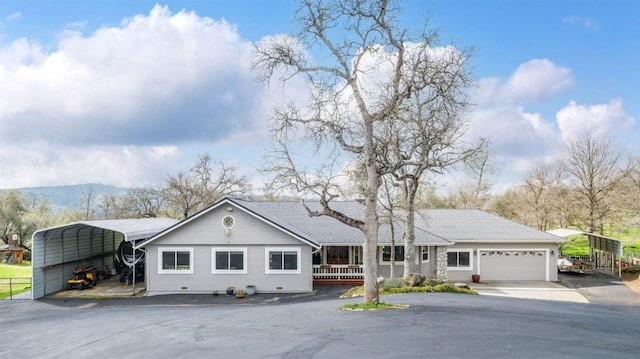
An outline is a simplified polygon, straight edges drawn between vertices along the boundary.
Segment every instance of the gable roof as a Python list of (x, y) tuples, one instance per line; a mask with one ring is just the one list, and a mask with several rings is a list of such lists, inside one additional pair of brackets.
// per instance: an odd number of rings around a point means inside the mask
[[(301, 203), (297, 202), (244, 201), (235, 199), (235, 202), (250, 209), (271, 221), (310, 238), (314, 238), (320, 243), (325, 245), (350, 244), (359, 245), (365, 242), (364, 233), (359, 229), (344, 224), (333, 218), (327, 216), (311, 217)], [(332, 208), (352, 218), (364, 220), (364, 206), (358, 201), (337, 201), (330, 204)], [(416, 237), (415, 244), (420, 245), (437, 245), (444, 246), (454, 244), (450, 241), (416, 227)], [(391, 243), (391, 226), (382, 223), (379, 228), (379, 238), (378, 243), (383, 244)], [(400, 223), (394, 226), (395, 237), (399, 244), (401, 240), (403, 227)], [(319, 202), (304, 202), (311, 210), (321, 209)]]
[(564, 242), (564, 238), (527, 226), (481, 210), (463, 209), (430, 209), (416, 211), (415, 222), (416, 226), (452, 241), (516, 242), (534, 242), (557, 243)]
[[(333, 218), (327, 216), (311, 217), (301, 203), (290, 201), (249, 201), (237, 199), (226, 198), (180, 222), (145, 241), (138, 244), (136, 248), (143, 247), (170, 232), (222, 206), (230, 205), (251, 215), (256, 218), (293, 237), (318, 249), (323, 245), (360, 245), (364, 243), (365, 237), (363, 232), (357, 228), (346, 225)], [(339, 201), (330, 203), (332, 207), (350, 217), (360, 219), (364, 218), (364, 206), (356, 201)], [(454, 243), (416, 227), (416, 245), (433, 245), (448, 246)], [(380, 244), (390, 243), (391, 234), (389, 225), (380, 225), (379, 240)], [(398, 224), (395, 228), (395, 235), (397, 239), (402, 240), (402, 226)], [(319, 202), (304, 202), (312, 209), (320, 209)]]

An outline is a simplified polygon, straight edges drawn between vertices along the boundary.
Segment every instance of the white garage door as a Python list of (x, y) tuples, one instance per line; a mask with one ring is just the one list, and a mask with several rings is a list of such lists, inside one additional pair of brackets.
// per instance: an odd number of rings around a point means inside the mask
[(546, 251), (518, 250), (493, 250), (489, 251), (480, 251), (479, 258), (479, 264), (481, 280), (546, 280)]

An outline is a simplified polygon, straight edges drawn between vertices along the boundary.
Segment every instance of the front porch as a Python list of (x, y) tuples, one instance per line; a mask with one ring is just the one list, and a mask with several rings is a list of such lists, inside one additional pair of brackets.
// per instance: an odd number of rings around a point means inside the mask
[[(342, 246), (335, 245), (333, 246), (325, 246), (313, 253), (313, 284), (337, 284), (360, 285), (364, 284), (363, 250), (361, 246), (346, 245)], [(418, 272), (423, 273), (427, 276), (441, 280), (447, 280), (447, 252), (446, 247), (438, 246), (416, 246), (416, 268)], [(393, 254), (390, 246), (380, 245), (378, 249), (378, 256), (377, 261), (379, 276), (389, 277), (392, 255), (395, 261), (396, 274), (402, 275), (402, 268), (404, 260), (404, 245), (396, 246)]]
[(350, 265), (326, 264), (322, 265), (313, 265), (313, 284), (345, 284), (362, 285), (364, 281), (363, 266), (354, 264)]

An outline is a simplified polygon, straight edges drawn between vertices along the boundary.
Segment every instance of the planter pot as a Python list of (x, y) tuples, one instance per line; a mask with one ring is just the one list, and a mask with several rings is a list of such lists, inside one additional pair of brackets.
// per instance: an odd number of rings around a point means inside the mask
[(232, 295), (234, 294), (234, 290), (232, 289), (227, 289), (226, 292), (227, 295)]
[(243, 291), (239, 291), (237, 292), (236, 293), (236, 297), (239, 298), (244, 298), (245, 295)]
[(480, 275), (478, 274), (472, 274), (472, 281), (476, 283), (480, 282)]
[(254, 285), (249, 285), (247, 286), (246, 287), (246, 294), (250, 296), (254, 295), (256, 290)]

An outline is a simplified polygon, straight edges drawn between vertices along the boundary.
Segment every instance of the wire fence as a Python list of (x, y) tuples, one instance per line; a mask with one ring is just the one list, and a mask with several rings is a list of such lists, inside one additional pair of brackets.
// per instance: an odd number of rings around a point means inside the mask
[(0, 299), (22, 299), (24, 296), (17, 297), (18, 294), (31, 290), (32, 278), (0, 278)]

